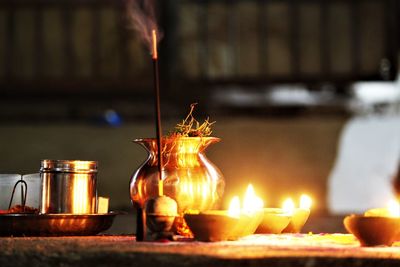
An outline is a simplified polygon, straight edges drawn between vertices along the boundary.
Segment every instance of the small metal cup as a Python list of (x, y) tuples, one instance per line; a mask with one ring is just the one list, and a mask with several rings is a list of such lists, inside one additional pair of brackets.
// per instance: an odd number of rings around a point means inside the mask
[(96, 205), (97, 195), (96, 185), (97, 183), (97, 162), (93, 161), (67, 160), (42, 160), (40, 169), (41, 181), (41, 190), (40, 213), (45, 214), (63, 213), (64, 214), (93, 214), (97, 209)]

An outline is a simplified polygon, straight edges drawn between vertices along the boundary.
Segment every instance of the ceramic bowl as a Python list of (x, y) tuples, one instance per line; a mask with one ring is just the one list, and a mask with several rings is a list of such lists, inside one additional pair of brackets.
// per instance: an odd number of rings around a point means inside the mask
[(396, 238), (400, 233), (400, 218), (369, 216), (355, 215), (351, 215), (344, 218), (344, 225), (347, 231), (353, 234), (359, 241), (362, 246), (391, 246), (396, 239)]
[(294, 212), (293, 211), (292, 217), (287, 227), (283, 229), (282, 233), (300, 233), (302, 229), (302, 228), (308, 219), (310, 214), (310, 210), (308, 209), (297, 208)]
[(257, 229), (256, 228), (256, 233), (261, 234), (279, 234), (281, 233), (283, 229), (287, 227), (291, 220), (291, 215), (285, 213), (280, 209), (270, 208), (266, 208), (264, 209), (263, 210), (263, 219), (261, 223)]

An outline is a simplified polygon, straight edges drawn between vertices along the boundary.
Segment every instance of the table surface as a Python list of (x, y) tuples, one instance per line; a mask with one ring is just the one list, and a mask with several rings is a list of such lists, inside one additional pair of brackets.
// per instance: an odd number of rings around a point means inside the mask
[(192, 266), (292, 266), (374, 266), (382, 264), (386, 266), (400, 266), (400, 242), (395, 243), (392, 247), (360, 247), (358, 242), (352, 235), (346, 234), (285, 234), (281, 235), (253, 235), (238, 241), (216, 242), (210, 243), (190, 241), (142, 242), (136, 242), (134, 237), (130, 235), (120, 236), (59, 237), (0, 237), (0, 266), (141, 266)]

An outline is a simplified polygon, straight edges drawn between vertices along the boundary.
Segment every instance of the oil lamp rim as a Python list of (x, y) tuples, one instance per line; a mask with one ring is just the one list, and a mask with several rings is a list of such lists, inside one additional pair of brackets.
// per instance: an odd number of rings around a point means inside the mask
[(365, 220), (363, 221), (370, 220), (368, 221), (375, 220), (388, 220), (399, 221), (400, 223), (400, 217), (381, 216), (376, 215), (370, 216), (368, 216), (360, 214), (351, 214), (347, 216), (346, 215), (345, 219), (347, 218), (351, 219), (349, 218), (360, 220)]

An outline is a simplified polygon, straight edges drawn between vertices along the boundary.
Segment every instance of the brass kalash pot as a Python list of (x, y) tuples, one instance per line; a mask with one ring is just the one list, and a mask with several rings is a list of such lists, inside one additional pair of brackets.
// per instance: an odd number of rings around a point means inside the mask
[[(205, 149), (210, 145), (219, 141), (219, 138), (211, 137), (163, 137), (162, 142), (162, 151), (163, 163), (162, 170), (163, 190), (164, 194), (172, 198), (177, 202), (179, 216), (175, 220), (175, 233), (186, 236), (192, 236), (183, 219), (183, 212), (193, 210), (203, 211), (204, 210), (215, 209), (223, 194), (225, 182), (221, 173), (217, 167), (207, 159), (204, 153)], [(147, 159), (136, 171), (132, 176), (130, 182), (130, 195), (134, 207), (143, 209), (147, 200), (158, 196), (157, 141), (155, 138), (146, 138), (144, 139), (137, 139), (133, 142), (140, 144), (148, 151), (149, 155)]]

